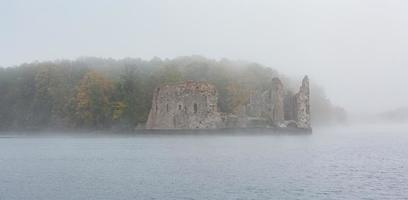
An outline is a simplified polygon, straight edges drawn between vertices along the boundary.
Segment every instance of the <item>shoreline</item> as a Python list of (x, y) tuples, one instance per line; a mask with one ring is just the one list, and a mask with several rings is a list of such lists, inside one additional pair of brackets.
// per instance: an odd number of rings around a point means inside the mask
[(147, 129), (125, 130), (48, 130), (34, 130), (4, 131), (0, 131), (0, 138), (30, 137), (45, 136), (113, 136), (126, 136), (149, 135), (303, 135), (312, 134), (312, 129), (288, 128), (282, 128), (273, 127), (269, 128), (230, 128), (208, 129)]

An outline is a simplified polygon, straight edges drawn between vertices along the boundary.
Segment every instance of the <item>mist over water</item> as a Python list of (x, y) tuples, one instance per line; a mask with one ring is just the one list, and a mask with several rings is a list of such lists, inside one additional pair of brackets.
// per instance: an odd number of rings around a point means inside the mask
[(312, 135), (241, 135), (145, 135), (97, 137), (90, 136), (78, 138), (74, 136), (29, 138), (23, 137), (0, 138), (0, 171), (2, 172), (0, 184), (0, 198), (5, 199), (87, 199), (246, 199), (362, 199), (407, 199), (408, 157), (406, 126), (402, 127), (377, 126), (375, 127), (343, 128), (317, 128)]
[(361, 1), (350, 0), (280, 1), (217, 0), (177, 1), (154, 0), (150, 1), (132, 1), (128, 0), (114, 1), (59, 1), (43, 0), (30, 2), (12, 1), (5, 1), (0, 9), (2, 16), (0, 20), (2, 30), (0, 40), (0, 66), (13, 66), (37, 60), (73, 59), (83, 56), (95, 56), (109, 58), (140, 57), (144, 59), (150, 59), (156, 56), (164, 59), (195, 54), (214, 59), (226, 58), (256, 62), (273, 68), (299, 79), (305, 74), (309, 75), (311, 80), (323, 86), (329, 99), (335, 104), (345, 108), (352, 114), (368, 113), (373, 114), (407, 106), (408, 98), (406, 73), (408, 40), (407, 15), (408, 5), (406, 1), (365, 0)]
[[(408, 1), (360, 0), (319, 0), (309, 1), (287, 0), (213, 0), (85, 1), (76, 0), (64, 1), (43, 0), (39, 1), (0, 1), (0, 200), (40, 200), (49, 199), (66, 200), (89, 199), (299, 199), (408, 199), (408, 80), (407, 76), (408, 22)], [(308, 75), (311, 82), (311, 110), (313, 134), (256, 134), (249, 132), (198, 134), (138, 134), (132, 131), (144, 127), (151, 106), (152, 92), (158, 86), (187, 80), (210, 81), (217, 84), (221, 111), (232, 112), (231, 102), (242, 102), (248, 88), (267, 85), (272, 78), (279, 77), (292, 92), (298, 92), (303, 75)], [(20, 132), (6, 132), (10, 130), (24, 130)]]

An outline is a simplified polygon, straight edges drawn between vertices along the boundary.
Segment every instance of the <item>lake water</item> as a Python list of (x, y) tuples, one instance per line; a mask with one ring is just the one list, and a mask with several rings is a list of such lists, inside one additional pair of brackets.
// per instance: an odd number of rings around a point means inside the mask
[(275, 199), (408, 199), (408, 131), (404, 128), (379, 127), (374, 128), (318, 129), (311, 135), (161, 135), (120, 136), (116, 137), (43, 137), (37, 138), (15, 137), (0, 137), (0, 199), (30, 200), (35, 199), (41, 200), (116, 199)]

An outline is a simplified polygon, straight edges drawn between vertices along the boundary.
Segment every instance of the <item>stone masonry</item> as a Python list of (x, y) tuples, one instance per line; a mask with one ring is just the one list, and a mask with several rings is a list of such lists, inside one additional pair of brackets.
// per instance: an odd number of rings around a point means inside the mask
[(227, 113), (222, 113), (218, 112), (217, 99), (217, 91), (214, 85), (207, 82), (202, 82), (188, 81), (184, 83), (173, 85), (167, 85), (159, 87), (154, 91), (152, 106), (146, 126), (147, 129), (194, 129), (227, 128), (280, 127), (294, 127), (304, 129), (311, 129), (310, 119), (310, 99), (309, 78), (305, 76), (299, 91), (295, 94), (285, 90), (284, 86), (279, 78), (273, 78), (269, 89), (262, 91), (253, 91), (249, 98), (247, 103), (243, 105), (239, 114)]
[(151, 129), (189, 129), (216, 128), (220, 126), (221, 120), (220, 114), (217, 110), (217, 92), (214, 86), (206, 82), (198, 82), (188, 81), (184, 83), (175, 85), (167, 85), (157, 88), (154, 93), (152, 107), (148, 117), (146, 128)]

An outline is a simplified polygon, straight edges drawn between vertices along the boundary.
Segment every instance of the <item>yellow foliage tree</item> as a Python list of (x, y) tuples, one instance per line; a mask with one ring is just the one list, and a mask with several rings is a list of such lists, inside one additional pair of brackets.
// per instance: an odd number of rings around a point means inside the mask
[(112, 116), (112, 110), (111, 97), (112, 99), (113, 86), (112, 82), (99, 73), (94, 71), (89, 71), (81, 80), (79, 85), (75, 99), (76, 105), (76, 112), (77, 124), (83, 126), (102, 127), (107, 126), (111, 122)]

